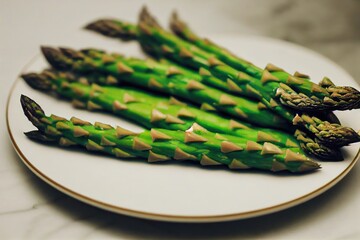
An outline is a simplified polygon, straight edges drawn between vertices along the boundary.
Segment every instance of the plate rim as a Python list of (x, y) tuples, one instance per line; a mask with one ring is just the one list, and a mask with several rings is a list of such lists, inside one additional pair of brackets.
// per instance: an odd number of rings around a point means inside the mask
[[(324, 185), (304, 195), (286, 202), (285, 202), (268, 207), (254, 210), (237, 213), (200, 216), (195, 216), (177, 215), (156, 213), (136, 210), (122, 207), (103, 202), (86, 196), (76, 192), (68, 188), (53, 180), (34, 166), (26, 157), (18, 146), (10, 128), (9, 113), (9, 107), (12, 96), (17, 84), (20, 82), (20, 77), (26, 70), (30, 66), (42, 55), (36, 54), (21, 70), (11, 87), (7, 98), (6, 107), (6, 124), (8, 133), (13, 147), (22, 161), (35, 175), (48, 184), (61, 192), (82, 202), (114, 213), (145, 219), (172, 222), (204, 223), (229, 221), (250, 218), (277, 212), (300, 204), (316, 197), (328, 190), (344, 178), (355, 165), (360, 158), (360, 147), (358, 150), (354, 158), (344, 170), (335, 178), (328, 182)], [(333, 62), (332, 63), (347, 73), (342, 67)], [(264, 37), (263, 38), (274, 40), (281, 42), (281, 40)], [(321, 55), (324, 58), (329, 61), (329, 59)], [(308, 50), (313, 51), (306, 48)]]

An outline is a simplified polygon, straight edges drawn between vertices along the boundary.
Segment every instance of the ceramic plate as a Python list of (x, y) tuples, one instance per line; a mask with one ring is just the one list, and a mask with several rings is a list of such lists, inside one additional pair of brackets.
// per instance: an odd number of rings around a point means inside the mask
[[(322, 193), (332, 187), (350, 171), (359, 157), (359, 145), (355, 144), (344, 149), (345, 160), (341, 162), (323, 162), (321, 170), (310, 174), (299, 175), (277, 174), (250, 171), (236, 172), (220, 168), (203, 168), (194, 164), (175, 163), (171, 164), (149, 164), (144, 161), (130, 161), (120, 160), (110, 157), (43, 145), (27, 139), (23, 133), (35, 129), (22, 113), (20, 105), (20, 95), (25, 94), (39, 103), (48, 114), (52, 113), (69, 118), (75, 116), (94, 122), (99, 121), (121, 126), (140, 132), (141, 128), (122, 119), (105, 114), (84, 111), (72, 108), (68, 102), (57, 99), (32, 89), (19, 78), (15, 83), (8, 100), (7, 116), (8, 130), (15, 149), (25, 164), (38, 176), (46, 182), (61, 191), (75, 198), (92, 205), (118, 213), (144, 218), (180, 222), (212, 222), (246, 218), (266, 214), (288, 208), (306, 201)], [(354, 80), (336, 64), (314, 52), (286, 42), (260, 37), (228, 36), (214, 37), (212, 39), (259, 66), (263, 67), (270, 62), (286, 69), (290, 72), (299, 71), (309, 74), (315, 81), (319, 81), (325, 74), (337, 84), (353, 86), (359, 88)], [(97, 47), (111, 51), (117, 51), (133, 56), (142, 56), (136, 43), (124, 43), (81, 33), (70, 47)], [(348, 111), (337, 114), (343, 124), (360, 130), (359, 111)], [(24, 72), (38, 71), (46, 67), (45, 61), (39, 55), (25, 67)]]

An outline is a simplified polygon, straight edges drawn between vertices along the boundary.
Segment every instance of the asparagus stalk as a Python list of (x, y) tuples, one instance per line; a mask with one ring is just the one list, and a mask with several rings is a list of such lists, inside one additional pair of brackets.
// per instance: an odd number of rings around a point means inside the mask
[[(148, 69), (145, 63), (142, 66), (133, 62), (139, 63), (139, 60), (133, 61), (127, 61), (124, 57), (106, 54), (97, 50), (89, 50), (81, 52), (69, 49), (56, 49), (43, 47), (42, 50), (47, 60), (53, 67), (61, 69), (70, 69), (81, 72), (92, 71), (99, 71), (119, 77), (124, 81), (154, 90), (181, 97), (200, 104), (206, 102), (215, 108), (223, 112), (258, 125), (275, 128), (284, 127), (289, 128), (289, 125), (284, 124), (284, 119), (281, 119), (276, 115), (247, 99), (234, 96), (230, 96), (214, 88), (209, 87), (196, 81), (190, 81), (185, 78), (169, 77), (165, 77), (150, 73), (138, 72), (141, 68)], [(337, 124), (331, 124), (318, 118), (305, 115), (297, 115), (289, 111), (292, 117), (286, 119), (291, 123), (297, 123), (316, 135), (325, 144), (332, 146), (342, 146), (350, 143), (359, 141), (360, 137), (355, 131), (350, 128), (340, 126)], [(299, 117), (311, 118), (318, 124), (304, 124), (308, 121), (299, 121)], [(279, 122), (283, 123), (280, 127)], [(280, 107), (279, 105), (274, 107)]]
[(230, 136), (231, 140), (218, 139), (215, 134), (202, 130), (191, 129), (187, 131), (176, 131), (161, 129), (151, 129), (151, 131), (146, 130), (140, 133), (135, 133), (120, 127), (114, 128), (107, 124), (96, 122), (94, 125), (88, 122), (73, 117), (69, 120), (54, 115), (46, 116), (44, 112), (39, 105), (29, 98), (23, 95), (21, 95), (21, 102), (24, 113), (38, 130), (25, 134), (29, 137), (38, 140), (56, 142), (62, 146), (76, 145), (84, 147), (90, 151), (97, 151), (109, 154), (121, 158), (137, 157), (146, 158), (148, 162), (163, 162), (171, 159), (178, 160), (190, 160), (200, 162), (201, 165), (226, 165), (232, 169), (246, 169), (250, 168), (274, 171), (302, 172), (315, 170), (321, 167), (317, 163), (300, 154), (293, 151), (295, 149), (282, 149), (270, 143), (264, 143), (263, 145), (232, 136)]
[[(121, 88), (107, 87), (101, 87), (93, 83), (97, 83), (105, 85), (117, 83), (117, 79), (111, 76), (107, 76), (98, 74), (93, 74), (85, 76), (76, 76), (75, 74), (67, 72), (58, 72), (54, 70), (45, 70), (41, 74), (29, 73), (21, 76), (33, 88), (46, 92), (54, 92), (63, 97), (70, 99), (75, 107), (86, 107), (90, 110), (102, 110), (110, 112), (135, 122), (149, 129), (155, 127), (177, 130), (185, 130), (195, 124), (202, 126), (213, 132), (232, 135), (256, 142), (261, 143), (267, 141), (279, 146), (286, 147), (299, 147), (298, 142), (303, 150), (312, 155), (324, 160), (343, 160), (341, 152), (336, 149), (330, 149), (318, 143), (309, 145), (308, 143), (315, 141), (306, 137), (301, 138), (297, 141), (290, 135), (286, 133), (264, 128), (257, 128), (249, 124), (222, 117), (216, 114), (195, 108), (173, 98), (167, 98), (153, 95), (137, 89), (121, 86)], [(137, 101), (132, 101), (128, 102), (129, 98)]]
[[(258, 109), (258, 103), (248, 99), (227, 94), (215, 88), (209, 87), (194, 80), (174, 78), (155, 74), (138, 71), (142, 66), (131, 61), (127, 61), (122, 57), (117, 57), (113, 55), (101, 54), (96, 56), (87, 54), (90, 51), (83, 51), (83, 52), (62, 48), (58, 50), (53, 48), (43, 47), (42, 50), (45, 57), (54, 68), (68, 70), (72, 70), (78, 72), (101, 72), (115, 76), (126, 82), (143, 87), (169, 94), (183, 98), (198, 104), (206, 103), (218, 110), (239, 119), (241, 119), (260, 126), (284, 129), (289, 129), (290, 125), (283, 119), (266, 109)], [(174, 72), (167, 75), (174, 75)]]
[[(351, 87), (336, 86), (331, 83), (331, 88), (325, 87), (320, 84), (316, 84), (310, 81), (309, 76), (298, 72), (293, 75), (290, 74), (284, 70), (272, 64), (268, 64), (265, 70), (260, 68), (249, 62), (233, 54), (228, 50), (214, 43), (207, 39), (204, 39), (196, 35), (188, 26), (185, 22), (180, 19), (176, 13), (174, 13), (171, 19), (170, 26), (173, 32), (180, 37), (185, 40), (208, 52), (213, 53), (219, 60), (260, 80), (265, 75), (271, 74), (273, 81), (278, 81), (286, 84), (293, 88), (301, 94), (293, 93), (291, 95), (281, 96), (283, 99), (282, 103), (294, 108), (301, 110), (348, 110), (356, 108), (360, 108), (360, 92)], [(271, 83), (273, 87), (279, 87), (278, 84)], [(327, 81), (328, 77), (323, 79)]]

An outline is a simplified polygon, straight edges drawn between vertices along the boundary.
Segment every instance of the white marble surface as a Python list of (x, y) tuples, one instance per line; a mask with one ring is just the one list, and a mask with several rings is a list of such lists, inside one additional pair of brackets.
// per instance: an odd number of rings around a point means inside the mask
[[(304, 204), (278, 213), (246, 220), (213, 224), (180, 224), (159, 222), (132, 218), (111, 213), (86, 205), (59, 192), (41, 181), (26, 168), (13, 150), (6, 130), (5, 117), (6, 99), (12, 84), (23, 66), (37, 53), (40, 44), (73, 46), (71, 43), (78, 33), (78, 29), (90, 20), (105, 16), (112, 16), (134, 21), (137, 13), (144, 1), (8, 1), (0, 0), (0, 64), (1, 100), (0, 191), (0, 239), (134, 239), (151, 238), (155, 239), (188, 238), (206, 239), (217, 238), (318, 239), (360, 239), (358, 223), (360, 216), (360, 167), (358, 163), (347, 177), (326, 193)], [(293, 1), (285, 0), (267, 1), (263, 0), (247, 1), (180, 1), (152, 1), (146, 3), (164, 24), (171, 10), (176, 7), (183, 17), (190, 20), (192, 27), (204, 35), (218, 33), (240, 33), (264, 35), (288, 40), (311, 48), (327, 56), (347, 70), (356, 79), (360, 79), (360, 19), (358, 13), (360, 6), (359, 1), (342, 1), (339, 7), (339, 1)]]

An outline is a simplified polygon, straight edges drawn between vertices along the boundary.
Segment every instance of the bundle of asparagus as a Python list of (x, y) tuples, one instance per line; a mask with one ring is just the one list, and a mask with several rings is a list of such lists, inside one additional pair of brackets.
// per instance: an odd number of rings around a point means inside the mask
[[(282, 103), (299, 110), (348, 110), (356, 108), (360, 108), (360, 92), (353, 88), (346, 86), (335, 86), (329, 78), (325, 77), (318, 85), (310, 81), (310, 76), (296, 71), (293, 76), (283, 69), (272, 64), (268, 64), (264, 70), (247, 61), (234, 55), (234, 54), (227, 50), (206, 39), (201, 38), (192, 31), (185, 22), (181, 20), (176, 12), (174, 12), (171, 19), (170, 27), (175, 34), (185, 40), (194, 44), (200, 48), (213, 54), (219, 59), (235, 69), (242, 71), (259, 80), (264, 80), (264, 75), (268, 75), (271, 79), (268, 81), (273, 81), (280, 82), (292, 87), (300, 93), (300, 95), (294, 91), (286, 91), (286, 87), (280, 97)], [(279, 85), (273, 84), (272, 87), (275, 88)]]
[(133, 121), (149, 129), (156, 127), (168, 129), (185, 131), (195, 124), (216, 133), (232, 135), (240, 137), (255, 142), (262, 143), (266, 141), (281, 147), (293, 147), (303, 149), (308, 153), (322, 159), (327, 159), (340, 160), (342, 157), (339, 151), (324, 146), (308, 137), (305, 133), (298, 130), (295, 134), (296, 138), (283, 132), (271, 129), (255, 127), (247, 123), (226, 118), (214, 113), (193, 107), (172, 97), (168, 98), (147, 93), (141, 90), (124, 86), (117, 87), (105, 86), (101, 87), (93, 82), (104, 85), (118, 81), (114, 77), (95, 73), (85, 76), (83, 75), (79, 76), (70, 72), (60, 72), (53, 70), (46, 70), (39, 74), (31, 73), (22, 75), (23, 79), (32, 87), (38, 90), (50, 93), (54, 92), (61, 96), (71, 100), (75, 107), (106, 111)]
[(32, 131), (25, 134), (30, 138), (45, 142), (53, 142), (65, 147), (75, 145), (84, 147), (89, 151), (97, 151), (113, 155), (120, 158), (131, 158), (135, 157), (146, 158), (148, 162), (157, 162), (167, 161), (171, 159), (178, 160), (190, 160), (200, 162), (201, 165), (213, 166), (214, 165), (226, 165), (231, 169), (246, 169), (251, 168), (274, 171), (304, 172), (314, 170), (319, 168), (319, 164), (307, 158), (305, 155), (293, 152), (299, 150), (296, 148), (280, 148), (268, 142), (260, 144), (230, 135), (224, 135), (220, 140), (217, 135), (202, 128), (193, 127), (187, 131), (160, 129), (152, 128), (150, 131), (146, 130), (140, 133), (135, 133), (120, 127), (114, 128), (110, 125), (98, 122), (92, 124), (88, 122), (74, 117), (69, 120), (55, 115), (46, 116), (44, 112), (39, 105), (29, 98), (22, 94), (21, 101), (24, 113), (38, 130)]
[[(100, 20), (90, 24), (86, 28), (106, 35), (124, 40), (138, 40), (145, 52), (157, 58), (144, 60), (126, 57), (119, 54), (111, 54), (95, 49), (74, 50), (67, 48), (58, 48), (42, 47), (43, 54), (53, 69), (37, 73), (23, 74), (23, 79), (33, 88), (50, 93), (54, 93), (72, 101), (74, 106), (94, 110), (105, 111), (133, 121), (149, 130), (137, 134), (120, 127), (115, 128), (98, 122), (93, 125), (88, 122), (75, 118), (68, 120), (54, 115), (46, 116), (40, 107), (29, 98), (22, 96), (21, 100), (24, 111), (29, 120), (39, 129), (26, 134), (30, 138), (50, 142), (56, 142), (63, 146), (74, 145), (84, 146), (89, 150), (97, 150), (120, 157), (147, 157), (149, 162), (164, 161), (169, 159), (198, 161), (203, 165), (226, 165), (232, 168), (242, 169), (253, 168), (275, 171), (286, 170), (293, 172), (300, 172), (318, 169), (319, 165), (306, 157), (304, 152), (324, 160), (343, 160), (339, 147), (360, 141), (360, 135), (350, 128), (341, 126), (336, 117), (330, 110), (346, 110), (360, 107), (360, 93), (354, 88), (336, 86), (326, 77), (318, 84), (311, 82), (309, 76), (296, 72), (293, 76), (271, 63), (262, 69), (208, 40), (199, 37), (174, 13), (170, 26), (175, 35), (163, 29), (145, 8), (141, 13), (138, 26), (117, 20)], [(315, 114), (314, 110), (326, 110), (321, 116)]]
[[(56, 49), (43, 46), (42, 50), (44, 55), (47, 60), (54, 68), (85, 73), (90, 72), (102, 72), (111, 75), (128, 83), (180, 97), (201, 104), (205, 102), (215, 108), (238, 119), (243, 120), (266, 127), (279, 128), (283, 127), (293, 132), (292, 124), (299, 125), (317, 137), (322, 144), (338, 147), (360, 140), (359, 135), (352, 129), (335, 123), (331, 123), (309, 115), (305, 113), (296, 114), (288, 110), (286, 114), (292, 117), (282, 118), (275, 113), (247, 98), (234, 96), (195, 80), (189, 78), (181, 73), (173, 67), (161, 66), (168, 69), (163, 74), (159, 73), (160, 66), (153, 68), (147, 65), (145, 61), (128, 59), (122, 56), (107, 54), (101, 51), (92, 49), (90, 50), (76, 51), (71, 49), (65, 48)], [(277, 108), (282, 107), (278, 104)]]
[(89, 110), (100, 110), (110, 112), (135, 122), (147, 128), (160, 128), (184, 131), (188, 129), (195, 123), (213, 132), (229, 134), (245, 138), (252, 141), (259, 142), (268, 141), (280, 146), (287, 147), (300, 147), (292, 135), (282, 132), (266, 128), (255, 127), (248, 123), (225, 118), (217, 114), (196, 108), (178, 100), (174, 97), (169, 98), (155, 94), (150, 94), (140, 89), (133, 88), (126, 86), (105, 86), (107, 81), (115, 81), (116, 79), (110, 75), (97, 74), (81, 75), (77, 75), (71, 72), (61, 72), (54, 70), (46, 70), (39, 74), (31, 73), (22, 75), (22, 78), (32, 87), (39, 90), (50, 93), (56, 93), (61, 96), (71, 100), (74, 106), (80, 108), (86, 108)]
[[(100, 20), (87, 25), (86, 28), (111, 37), (133, 39), (139, 40), (144, 50), (151, 55), (157, 57), (164, 57), (181, 65), (199, 71), (204, 85), (210, 85), (219, 89), (259, 100), (266, 107), (294, 124), (300, 124), (319, 139), (324, 144), (338, 147), (359, 141), (359, 136), (352, 128), (343, 127), (338, 124), (331, 124), (318, 118), (310, 117), (314, 112), (307, 113), (303, 110), (342, 110), (360, 107), (360, 93), (352, 87), (343, 87), (335, 86), (328, 78), (324, 78), (319, 85), (314, 83), (304, 74), (297, 73), (293, 76), (272, 64), (268, 64), (265, 69), (261, 69), (245, 60), (238, 57), (208, 40), (197, 37), (175, 13), (171, 22), (171, 28), (180, 38), (164, 30), (150, 14), (144, 8), (140, 15), (138, 26), (129, 23), (125, 23), (118, 20)], [(295, 107), (296, 111), (290, 109), (284, 106)], [(296, 89), (299, 93), (295, 92), (292, 88)]]
[[(178, 15), (174, 13), (171, 20), (170, 27), (179, 38), (165, 31), (149, 13), (145, 7), (140, 15), (139, 26), (117, 20), (109, 19), (101, 19), (86, 26), (87, 29), (95, 31), (107, 36), (125, 39), (139, 40), (146, 51), (157, 56), (166, 56), (180, 63), (196, 69), (202, 68), (208, 68), (212, 74), (217, 76), (225, 81), (232, 80), (241, 87), (247, 84), (254, 84), (253, 87), (261, 89), (271, 95), (277, 93), (282, 103), (293, 108), (301, 110), (344, 110), (360, 108), (360, 92), (351, 87), (335, 86), (330, 79), (326, 77), (318, 84), (311, 82), (308, 75), (297, 72), (293, 75), (289, 74), (285, 70), (270, 63), (263, 69), (262, 69), (243, 59), (238, 57), (226, 49), (218, 45), (207, 39), (203, 39), (197, 36), (188, 26), (185, 22), (179, 19)], [(247, 94), (247, 91), (243, 91), (238, 94)], [(291, 89), (291, 87), (295, 89), (298, 93)], [(230, 68), (222, 65), (227, 64)]]
[(258, 103), (252, 100), (242, 97), (233, 96), (211, 87), (205, 85), (185, 76), (177, 77), (179, 71), (173, 67), (167, 67), (164, 71), (164, 75), (158, 74), (160, 67), (154, 69), (146, 64), (144, 60), (135, 60), (129, 59), (116, 55), (107, 54), (98, 50), (87, 50), (77, 51), (67, 48), (56, 49), (48, 47), (42, 47), (42, 51), (46, 59), (54, 68), (62, 70), (69, 70), (83, 73), (90, 72), (103, 72), (116, 77), (131, 84), (147, 88), (153, 91), (159, 91), (186, 99), (200, 105), (206, 103), (216, 109), (237, 118), (257, 124), (264, 127), (281, 128), (286, 129), (290, 127), (284, 119), (280, 118), (270, 110), (258, 108)]

